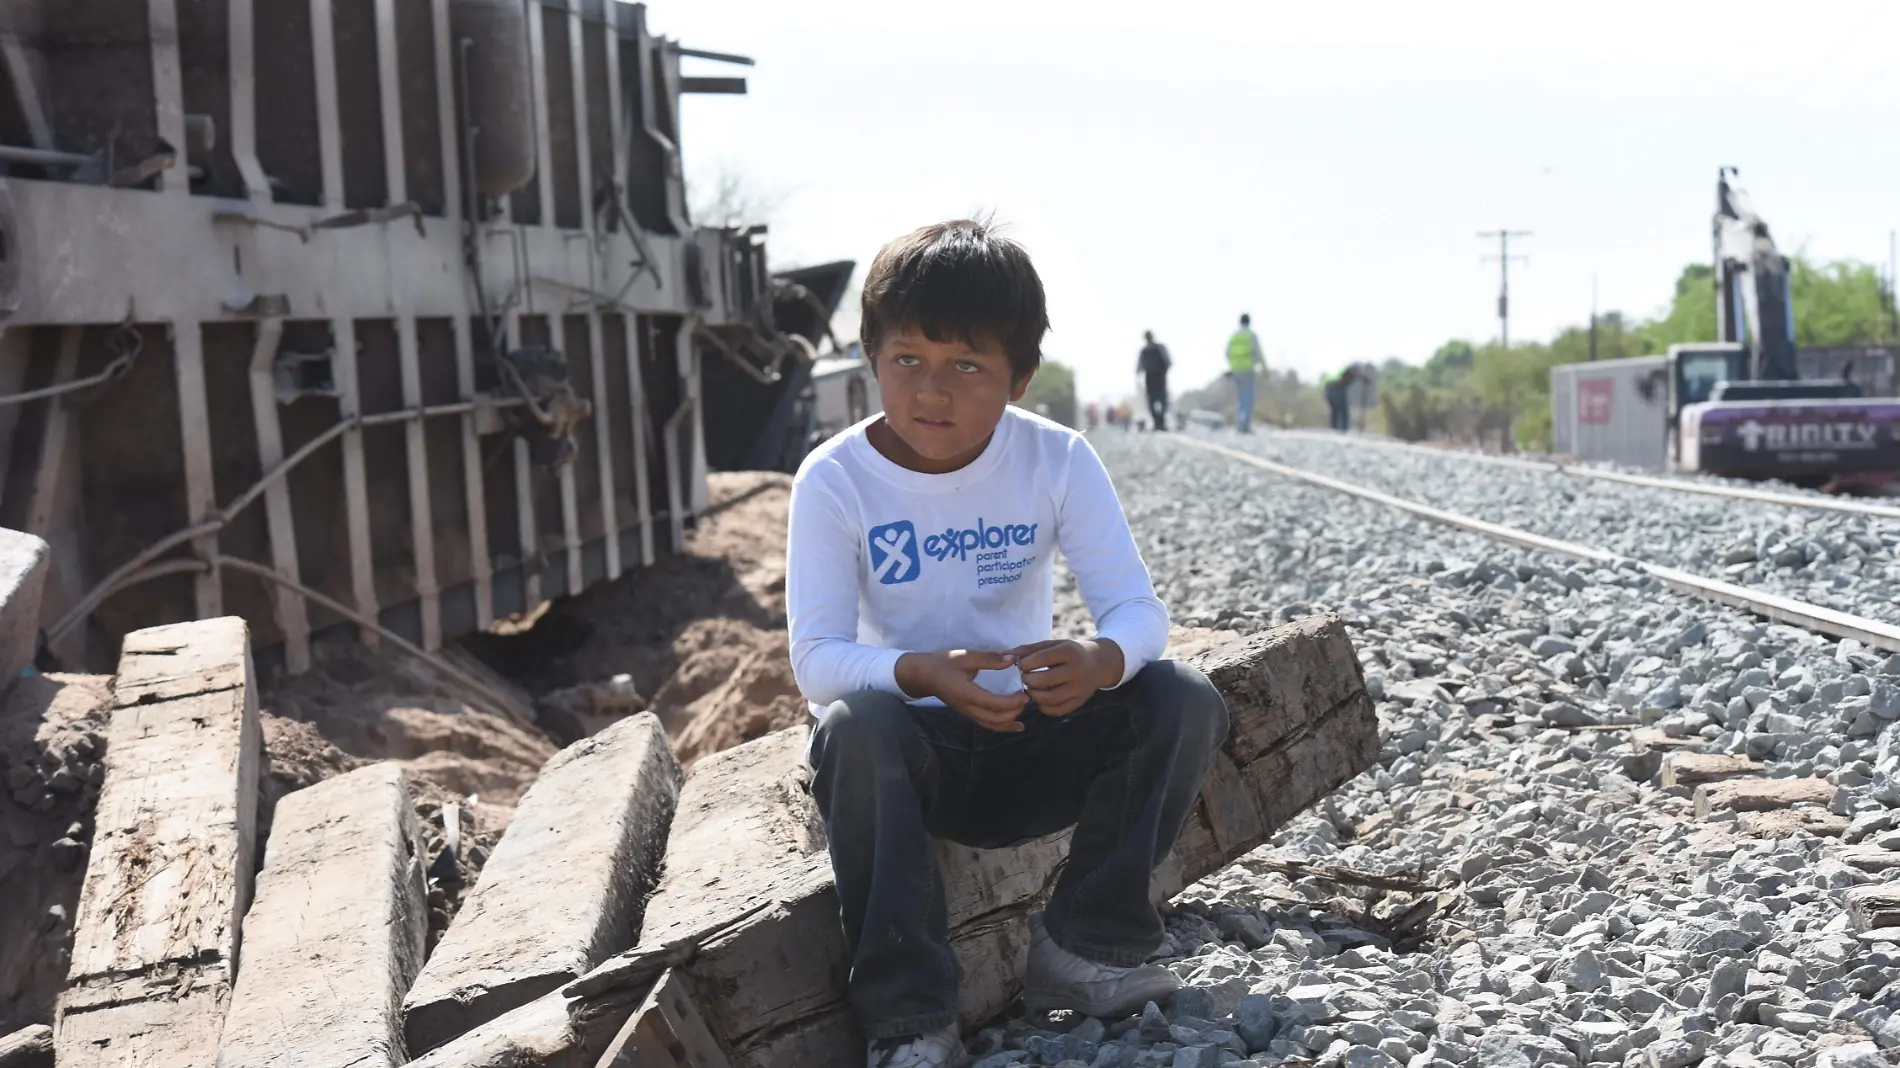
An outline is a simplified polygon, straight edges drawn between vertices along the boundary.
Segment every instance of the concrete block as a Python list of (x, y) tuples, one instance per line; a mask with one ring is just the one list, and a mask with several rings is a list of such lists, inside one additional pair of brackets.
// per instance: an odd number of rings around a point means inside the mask
[(1763, 775), (1763, 764), (1740, 754), (1674, 752), (1663, 758), (1660, 769), (1660, 779), (1662, 787), (1685, 786), (1691, 787), (1711, 782)]
[(38, 536), (0, 527), (0, 693), (23, 669), (33, 663), (40, 625), (39, 616), (49, 560), (47, 543)]
[(1759, 812), (1790, 808), (1798, 804), (1827, 805), (1834, 796), (1835, 788), (1824, 780), (1815, 778), (1757, 779), (1749, 778), (1706, 783), (1696, 788), (1694, 795), (1695, 812), (1700, 819), (1716, 811)]
[(427, 927), (427, 904), (420, 829), (401, 768), (380, 762), (287, 795), (277, 806), (253, 904), (244, 919), (242, 965), (222, 1034), (217, 1068), (392, 1068), (405, 1062), (400, 1009), (402, 998), (422, 965)]
[(609, 956), (632, 945), (640, 931), (644, 902), (656, 883), (683, 775), (658, 719), (646, 712), (626, 719), (555, 754), (522, 799), (477, 884), (403, 1003), (409, 1050), (421, 1054), (573, 980)]
[(1853, 887), (1847, 891), (1845, 904), (1850, 923), (1855, 931), (1900, 927), (1900, 883), (1882, 883)]
[(200, 1068), (213, 1063), (238, 961), (240, 919), (250, 902), (261, 738), (245, 622), (234, 616), (141, 630), (126, 637), (120, 675), (135, 685), (119, 689), (108, 733), (105, 780), (95, 813), (95, 834), (75, 920), (72, 962), (57, 1012), (56, 1041), (61, 1068), (136, 1064), (144, 1068)]

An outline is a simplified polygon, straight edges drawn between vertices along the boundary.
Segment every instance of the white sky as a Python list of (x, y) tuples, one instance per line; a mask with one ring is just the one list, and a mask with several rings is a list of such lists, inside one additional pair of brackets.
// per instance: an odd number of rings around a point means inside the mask
[(1890, 231), (1900, 224), (1900, 5), (1888, 0), (1816, 0), (1804, 5), (1748, 0), (1601, 0), (1584, 6), (1485, 0), (1129, 4), (970, 0), (952, 4), (851, 0), (653, 0), (649, 27), (692, 47), (754, 56), (753, 70), (689, 60), (689, 74), (746, 74), (750, 95), (687, 97), (682, 137), (689, 179), (733, 172), (782, 201), (770, 218), (773, 262), (869, 261), (883, 241), (930, 221), (992, 209), (1032, 251), (1049, 292), (1053, 327), (1044, 352), (1076, 367), (1084, 398), (1129, 390), (1142, 329), (1153, 328), (1175, 355), (1177, 390), (1216, 376), (1238, 312), (1251, 312), (1270, 362), (1312, 374), (1356, 359), (1422, 359), (1447, 338), (1494, 338), (1497, 270), (1475, 233), (1503, 226), (1534, 231), (1512, 271), (1513, 336), (1540, 339), (1588, 317), (1594, 275), (1601, 307), (1645, 317), (1665, 305), (1682, 266), (1707, 259), (1716, 168), (1732, 163), (1785, 250), (1886, 264)]

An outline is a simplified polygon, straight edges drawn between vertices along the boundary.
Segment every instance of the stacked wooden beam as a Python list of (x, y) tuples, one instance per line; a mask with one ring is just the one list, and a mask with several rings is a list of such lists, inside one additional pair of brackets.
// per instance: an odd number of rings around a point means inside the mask
[(68, 986), (58, 1002), (56, 1056), (62, 1068), (135, 1064), (152, 1068), (200, 1068), (214, 1062), (238, 964), (240, 921), (250, 903), (261, 739), (246, 625), (231, 617), (146, 629), (127, 636), (120, 663), (92, 847), (77, 913)]
[[(524, 800), (458, 919), (424, 966), (424, 857), (401, 771), (377, 764), (291, 795), (279, 804), (251, 902), (259, 739), (244, 624), (227, 618), (139, 632), (126, 640), (95, 844), (78, 915), (73, 968), (54, 1037), (60, 1065), (415, 1065), (437, 1068), (709, 1068), (850, 1063), (862, 1050), (844, 1002), (845, 957), (822, 825), (808, 794), (807, 727), (779, 732), (701, 761), (685, 784), (656, 721), (636, 716), (555, 756)], [(1233, 727), (1174, 852), (1156, 875), (1155, 893), (1167, 896), (1255, 847), (1293, 815), (1372, 764), (1378, 748), (1373, 712), (1350, 641), (1336, 618), (1314, 617), (1196, 657), (1228, 701)], [(999, 851), (940, 846), (955, 946), (964, 966), (966, 1024), (1003, 1010), (1019, 991), (1029, 912), (1040, 905), (1068, 848), (1066, 832)]]
[[(847, 1063), (863, 1054), (843, 1001), (845, 955), (822, 831), (805, 786), (805, 728), (792, 728), (700, 761), (682, 792), (661, 886), (649, 904), (640, 944), (565, 987), (465, 1035), (416, 1063), (434, 1068), (501, 1068), (515, 1065), (584, 1068), (598, 1064), (719, 1065), (703, 1054), (690, 1060), (629, 1060), (656, 988), (676, 988), (673, 1014), (709, 1034), (726, 1064), (762, 1067)], [(1377, 754), (1376, 718), (1350, 641), (1338, 619), (1321, 615), (1230, 644), (1195, 659), (1228, 701), (1233, 728), (1177, 847), (1156, 877), (1156, 892), (1169, 895), (1259, 845), (1287, 820), (1372, 764)], [(1019, 990), (1028, 937), (1024, 917), (1039, 905), (1067, 848), (1064, 834), (983, 852), (946, 844), (941, 856), (955, 945), (965, 970), (961, 997), (966, 1025), (1003, 1009)]]

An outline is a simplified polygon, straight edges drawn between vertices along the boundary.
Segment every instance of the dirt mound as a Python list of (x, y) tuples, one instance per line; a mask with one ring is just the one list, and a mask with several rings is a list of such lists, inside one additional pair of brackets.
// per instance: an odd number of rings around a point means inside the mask
[[(260, 699), (271, 756), (271, 787), (278, 795), (371, 761), (392, 760), (402, 764), (419, 796), (437, 801), (477, 799), (469, 808), (479, 835), (495, 837), (504, 829), (516, 802), (558, 747), (539, 729), (487, 709), (494, 702), (425, 662), (394, 648), (372, 649), (344, 641), (313, 644), (311, 671), (295, 676), (280, 676), (267, 681)], [(528, 698), (499, 679), (482, 679), (497, 689), (522, 719), (532, 715)]]
[[(683, 763), (799, 721), (807, 713), (789, 672), (785, 611), (785, 538), (791, 478), (777, 473), (740, 472), (711, 475), (712, 508), (689, 533), (685, 550), (553, 605), (523, 633), (474, 636), (468, 646), (492, 666), (532, 692), (580, 693), (624, 674), (644, 706), (661, 718)], [(562, 741), (577, 730), (552, 714), (544, 720)]]
[(0, 1035), (33, 1023), (49, 1023), (70, 962), (71, 922), (79, 896), (99, 785), (102, 781), (105, 734), (110, 708), (109, 676), (43, 675), (17, 679), (0, 708), (0, 771), (8, 788), (0, 800), (0, 939)]

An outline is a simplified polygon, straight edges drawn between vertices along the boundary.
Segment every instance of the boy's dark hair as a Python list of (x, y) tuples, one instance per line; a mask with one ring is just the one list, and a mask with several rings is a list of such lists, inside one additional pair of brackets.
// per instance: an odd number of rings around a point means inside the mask
[(990, 343), (1002, 347), (1016, 381), (1035, 373), (1041, 362), (1040, 342), (1049, 327), (1043, 286), (1024, 247), (998, 233), (999, 227), (987, 220), (960, 219), (923, 227), (886, 245), (875, 258), (863, 284), (860, 335), (866, 354), (874, 358), (883, 339), (907, 329), (916, 329), (933, 342), (958, 341), (976, 348)]

